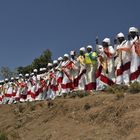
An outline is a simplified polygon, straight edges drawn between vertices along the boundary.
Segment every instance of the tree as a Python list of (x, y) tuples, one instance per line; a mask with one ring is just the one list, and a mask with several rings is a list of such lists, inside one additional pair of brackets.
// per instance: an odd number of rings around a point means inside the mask
[(6, 66), (2, 66), (0, 71), (0, 75), (5, 79), (5, 78), (9, 78), (13, 76), (14, 74), (10, 69), (10, 68)]
[(17, 68), (16, 69), (19, 74), (22, 73), (24, 75), (27, 73), (31, 73), (32, 71), (33, 70), (31, 65), (28, 65), (24, 67), (21, 66)]
[(44, 51), (39, 57), (34, 59), (31, 65), (30, 65), (23, 67), (21, 66), (16, 69), (18, 73), (27, 74), (25, 73), (30, 73), (34, 70), (32, 69), (38, 69), (39, 71), (39, 68), (47, 67), (47, 64), (52, 61), (51, 56), (52, 58), (52, 54), (50, 50), (48, 49)]
[(40, 68), (47, 67), (47, 64), (52, 61), (51, 57), (52, 55), (51, 51), (47, 49), (47, 50), (42, 53), (42, 55), (37, 58), (36, 57), (32, 63), (32, 68), (35, 69), (33, 68), (39, 69)]

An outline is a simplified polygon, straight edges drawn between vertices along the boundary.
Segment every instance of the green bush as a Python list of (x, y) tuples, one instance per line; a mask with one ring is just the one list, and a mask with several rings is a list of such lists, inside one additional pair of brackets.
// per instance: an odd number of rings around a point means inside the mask
[(140, 83), (139, 82), (135, 82), (131, 84), (129, 88), (129, 92), (133, 94), (139, 93), (140, 91)]
[(8, 140), (7, 134), (5, 132), (1, 131), (0, 132), (0, 140)]
[(89, 93), (85, 91), (77, 91), (77, 95), (80, 99), (81, 98), (85, 97), (89, 95)]
[(106, 87), (105, 92), (112, 94), (121, 93), (123, 93), (127, 91), (128, 90), (128, 86), (124, 85), (115, 85), (117, 84), (110, 86)]

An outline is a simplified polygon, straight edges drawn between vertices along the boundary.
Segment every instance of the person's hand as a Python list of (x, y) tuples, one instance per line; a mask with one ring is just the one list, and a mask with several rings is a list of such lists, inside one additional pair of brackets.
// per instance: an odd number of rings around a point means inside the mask
[(108, 50), (105, 46), (104, 51), (104, 52), (108, 53)]

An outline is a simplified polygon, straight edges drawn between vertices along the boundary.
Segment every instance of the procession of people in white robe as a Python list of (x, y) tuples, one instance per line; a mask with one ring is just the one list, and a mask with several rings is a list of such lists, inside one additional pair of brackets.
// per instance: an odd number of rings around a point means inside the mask
[(65, 95), (75, 91), (89, 91), (91, 94), (99, 90), (104, 90), (105, 87), (115, 85), (113, 84), (121, 85), (125, 85), (129, 86), (130, 84), (135, 82), (135, 81), (140, 83), (140, 42), (139, 33), (138, 29), (134, 27), (130, 27), (129, 32), (127, 38), (122, 32), (118, 33), (114, 40), (114, 44), (115, 45), (111, 46), (110, 38), (105, 38), (100, 45), (98, 39), (96, 39), (96, 47), (92, 47), (91, 45), (88, 45), (79, 49), (79, 54), (76, 54), (76, 51), (71, 51), (70, 54), (64, 54), (64, 56), (59, 58), (46, 66), (46, 68), (34, 69), (33, 73), (22, 75), (24, 74), (20, 74), (16, 77), (7, 78), (0, 81), (0, 104), (10, 104), (19, 102), (49, 100), (53, 100), (57, 97), (65, 96)]

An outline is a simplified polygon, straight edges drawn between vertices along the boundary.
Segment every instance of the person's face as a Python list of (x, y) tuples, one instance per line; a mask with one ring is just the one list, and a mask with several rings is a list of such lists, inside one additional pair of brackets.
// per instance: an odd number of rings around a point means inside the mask
[(118, 39), (119, 43), (121, 43), (126, 39), (123, 37), (119, 37)]
[(71, 58), (74, 59), (75, 57), (75, 55), (71, 55)]
[(67, 61), (69, 59), (66, 57), (64, 57), (64, 61)]
[(48, 66), (48, 70), (51, 70), (52, 68), (52, 66)]
[(29, 79), (29, 76), (26, 76), (26, 79)]
[(17, 83), (19, 79), (16, 79), (16, 81)]
[(82, 51), (80, 51), (80, 55), (84, 55), (84, 52)]
[(136, 32), (130, 32), (130, 36), (134, 39), (137, 34)]
[(58, 64), (54, 64), (53, 66), (54, 68), (58, 66)]
[(91, 48), (87, 48), (87, 52), (89, 53), (93, 50)]
[(102, 45), (104, 48), (108, 47), (108, 43), (104, 42), (103, 41)]

